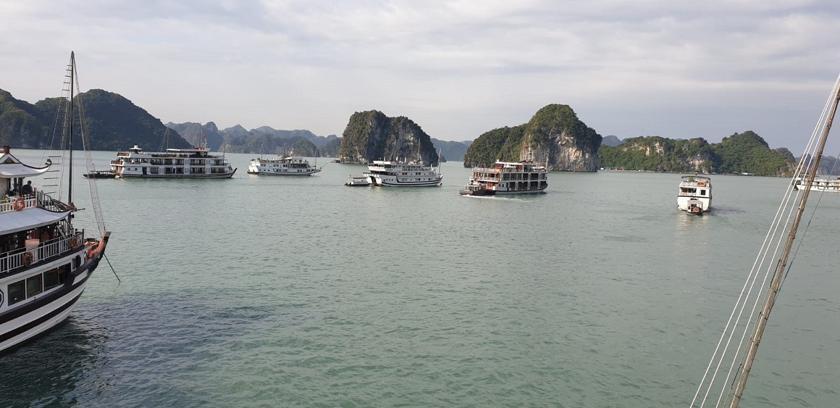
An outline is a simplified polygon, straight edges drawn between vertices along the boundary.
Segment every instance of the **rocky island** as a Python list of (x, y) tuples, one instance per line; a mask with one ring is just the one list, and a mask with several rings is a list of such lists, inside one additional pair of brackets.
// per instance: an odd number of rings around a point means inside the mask
[(478, 137), (470, 146), (464, 158), (464, 167), (489, 165), (498, 160), (507, 161), (530, 160), (547, 164), (550, 171), (573, 171), (594, 172), (599, 168), (598, 152), (602, 138), (597, 132), (578, 119), (572, 108), (567, 105), (551, 104), (542, 108), (532, 117), (528, 123), (513, 127), (507, 127), (491, 130)]
[(423, 162), (428, 165), (437, 165), (439, 160), (437, 153), (429, 135), (424, 132), (421, 127), (407, 117), (389, 117), (379, 111), (373, 111), (356, 112), (351, 116), (343, 134), (339, 151), (339, 157), (342, 162), (349, 163), (367, 163), (373, 160), (402, 160)]

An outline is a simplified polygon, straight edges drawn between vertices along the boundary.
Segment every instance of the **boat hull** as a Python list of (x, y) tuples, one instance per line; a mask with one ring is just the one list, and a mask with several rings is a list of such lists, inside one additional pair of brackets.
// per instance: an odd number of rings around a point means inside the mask
[(442, 183), (442, 178), (440, 179), (425, 181), (417, 181), (411, 182), (401, 181), (394, 177), (389, 177), (373, 176), (374, 185), (384, 187), (439, 187)]
[(677, 201), (677, 207), (681, 210), (692, 214), (701, 215), (711, 210), (711, 197), (687, 196), (678, 196)]
[[(71, 276), (71, 280), (64, 283), (61, 287), (50, 293), (46, 293), (40, 298), (6, 311), (0, 315), (0, 352), (4, 352), (48, 331), (64, 321), (72, 311), (85, 289), (89, 278), (98, 265), (100, 257), (95, 257), (80, 266)], [(17, 279), (13, 276), (11, 280)]]
[(303, 177), (307, 176), (311, 176), (321, 171), (314, 171), (302, 173), (286, 172), (281, 172), (259, 171), (249, 171), (246, 173), (253, 175), (279, 176)]
[(496, 191), (495, 195), (513, 195), (534, 194), (544, 194), (546, 193), (544, 189), (541, 189), (537, 190), (531, 190), (509, 191)]
[(236, 172), (235, 168), (234, 171), (229, 173), (213, 174), (173, 174), (153, 175), (149, 174), (145, 175), (139, 174), (126, 174), (118, 175), (118, 178), (152, 179), (231, 179)]

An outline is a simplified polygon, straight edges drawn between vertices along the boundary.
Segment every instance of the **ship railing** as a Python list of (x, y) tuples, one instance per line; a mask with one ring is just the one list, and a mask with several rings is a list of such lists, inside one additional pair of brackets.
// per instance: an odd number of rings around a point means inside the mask
[(29, 195), (24, 197), (16, 196), (4, 197), (0, 203), (0, 213), (19, 211), (29, 208), (34, 208), (38, 207), (38, 203), (36, 195)]
[(84, 243), (84, 231), (82, 230), (66, 238), (59, 238), (44, 242), (36, 247), (30, 249), (22, 248), (0, 254), (0, 274), (9, 273), (36, 263), (49, 260), (65, 254), (72, 250), (80, 248)]
[(54, 199), (47, 194), (41, 191), (37, 191), (33, 194), (22, 196), (11, 196), (0, 198), (0, 213), (20, 211), (30, 208), (43, 208), (52, 211), (67, 211), (70, 209), (63, 203)]

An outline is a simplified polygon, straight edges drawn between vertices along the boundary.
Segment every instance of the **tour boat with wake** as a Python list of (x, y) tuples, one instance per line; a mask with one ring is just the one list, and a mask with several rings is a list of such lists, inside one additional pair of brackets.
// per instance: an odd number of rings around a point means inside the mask
[(711, 180), (708, 176), (690, 175), (686, 175), (681, 177), (677, 198), (677, 205), (679, 209), (696, 215), (701, 215), (711, 209), (712, 195), (712, 189)]
[[(82, 294), (92, 274), (104, 256), (110, 233), (105, 229), (94, 181), (90, 179), (91, 204), (98, 229), (95, 235), (74, 226), (74, 217), (80, 210), (73, 204), (73, 162), (74, 118), (81, 131), (80, 137), (86, 150), (87, 170), (93, 170), (93, 164), (89, 152), (90, 142), (80, 110), (79, 97), (73, 88), (78, 89), (74, 54), (71, 53), (66, 93), (56, 114), (65, 124), (61, 149), (69, 155), (69, 161), (58, 170), (52, 159), (64, 161), (65, 155), (50, 156), (43, 166), (34, 166), (23, 162), (13, 155), (9, 146), (4, 146), (0, 152), (0, 351), (6, 350), (47, 331), (65, 320)], [(30, 178), (44, 176), (44, 180), (67, 180), (66, 200), (62, 199), (62, 190), (56, 196), (32, 186)], [(58, 183), (42, 186), (46, 188), (62, 186)]]
[(529, 194), (544, 193), (548, 185), (547, 178), (547, 170), (545, 166), (535, 164), (529, 161), (515, 162), (506, 162), (498, 161), (491, 167), (484, 168), (480, 167), (473, 169), (469, 182), (459, 194), (469, 196), (486, 196), (506, 194)]
[(372, 184), (376, 186), (395, 187), (436, 187), (441, 185), (443, 176), (437, 171), (422, 163), (412, 162), (390, 161), (380, 161), (376, 160), (368, 165), (368, 172), (364, 173), (370, 180)]
[(163, 152), (145, 152), (139, 146), (135, 145), (127, 151), (118, 152), (116, 159), (111, 161), (111, 167), (117, 178), (179, 178), (202, 179), (222, 179), (231, 178), (235, 173), (237, 169), (231, 166), (223, 154), (211, 154), (208, 148), (204, 147), (181, 149), (167, 149)]
[(248, 169), (248, 174), (261, 175), (290, 176), (309, 176), (321, 172), (322, 169), (311, 165), (308, 160), (298, 157), (284, 157), (275, 159), (264, 159), (260, 158), (251, 160)]

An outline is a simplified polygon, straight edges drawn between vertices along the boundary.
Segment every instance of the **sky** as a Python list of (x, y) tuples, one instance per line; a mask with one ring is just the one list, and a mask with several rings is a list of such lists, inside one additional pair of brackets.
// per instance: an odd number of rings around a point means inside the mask
[(773, 146), (789, 146), (796, 154), (807, 141), (840, 68), (840, 2), (801, 0), (676, 1), (672, 0), (600, 1), (481, 0), (477, 1), (291, 0), (249, 1), (215, 0), (80, 1), (0, 0), (0, 87), (29, 102), (59, 95), (70, 50), (75, 50), (82, 89), (101, 88), (121, 94), (165, 122), (214, 122), (221, 128), (241, 124), (248, 129), (265, 125), (280, 129), (308, 129), (318, 134), (341, 134), (352, 112), (377, 109), (391, 116), (409, 116), (433, 137), (446, 140), (470, 140), (493, 128), (523, 124), (540, 108), (549, 103), (569, 104), (582, 120), (601, 134), (628, 137), (654, 135), (677, 138), (703, 137), (713, 142), (739, 131), (755, 130)]

